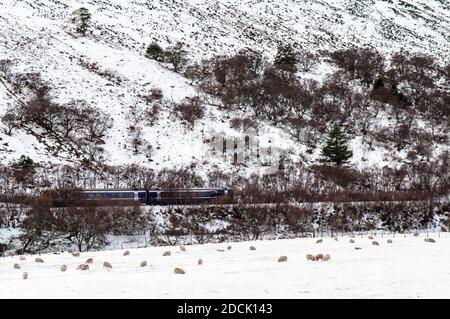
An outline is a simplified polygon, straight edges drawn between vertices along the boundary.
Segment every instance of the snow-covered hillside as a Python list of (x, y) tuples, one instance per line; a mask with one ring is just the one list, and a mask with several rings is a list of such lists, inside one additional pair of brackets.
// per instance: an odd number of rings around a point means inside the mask
[[(255, 49), (270, 57), (274, 56), (278, 44), (294, 41), (311, 50), (336, 49), (355, 45), (372, 47), (382, 52), (395, 52), (402, 49), (430, 54), (441, 59), (448, 57), (450, 50), (450, 5), (444, 1), (404, 0), (385, 1), (379, 0), (331, 0), (325, 1), (313, 0), (253, 1), (221, 0), (217, 1), (147, 0), (76, 1), (70, 0), (0, 0), (0, 58), (13, 60), (13, 72), (38, 72), (52, 85), (54, 98), (61, 103), (81, 99), (109, 114), (115, 121), (105, 140), (106, 160), (108, 164), (126, 164), (137, 163), (156, 168), (188, 165), (193, 161), (198, 162), (200, 172), (216, 165), (226, 168), (232, 160), (213, 156), (204, 141), (216, 132), (224, 132), (232, 137), (239, 134), (229, 126), (229, 116), (209, 105), (205, 117), (190, 130), (174, 119), (170, 104), (189, 96), (195, 96), (199, 93), (188, 80), (144, 56), (146, 45), (155, 40), (165, 47), (179, 41), (185, 42), (191, 60), (200, 60), (213, 55), (232, 53), (246, 47)], [(0, 161), (8, 162), (25, 154), (42, 163), (49, 161), (56, 163), (73, 161), (72, 154), (61, 152), (56, 156), (32, 135), (16, 130), (11, 137), (1, 132)], [(145, 108), (145, 103), (141, 97), (157, 87), (163, 91), (166, 103), (156, 125), (143, 127), (144, 144), (142, 153), (136, 155), (130, 145), (127, 116), (132, 106), (138, 110)], [(282, 131), (265, 123), (260, 132), (261, 145), (269, 143), (285, 149), (292, 148), (295, 159), (305, 152), (306, 146), (296, 142)], [(384, 150), (367, 148), (356, 138), (351, 144), (355, 154), (354, 163), (364, 165), (388, 165), (392, 159), (384, 158)], [(93, 32), (89, 37), (76, 37), (68, 20), (71, 13), (81, 6), (87, 7), (92, 12)], [(0, 82), (0, 115), (4, 114), (8, 106), (16, 100)], [(89, 63), (96, 63), (100, 69), (115, 75), (111, 81), (84, 67)], [(317, 78), (330, 67), (324, 65), (309, 76)], [(306, 159), (316, 160), (316, 153)]]
[[(350, 237), (339, 237), (337, 241), (327, 237), (321, 244), (316, 244), (317, 238), (216, 244), (186, 247), (186, 251), (181, 251), (179, 247), (161, 247), (130, 250), (130, 255), (124, 256), (124, 251), (111, 251), (83, 253), (78, 258), (66, 253), (39, 256), (45, 262), (35, 263), (36, 256), (26, 256), (26, 260), (21, 260), (19, 256), (0, 258), (0, 298), (189, 298), (342, 298), (449, 298), (450, 273), (448, 269), (450, 237), (448, 233), (430, 234), (436, 243), (424, 242), (425, 234), (415, 237), (411, 234), (382, 236), (380, 232), (375, 238), (380, 246), (375, 246), (367, 235), (354, 237), (355, 244), (349, 243)], [(330, 254), (331, 261), (306, 261), (306, 254)], [(77, 266), (85, 262), (89, 258), (94, 259), (88, 270), (76, 270)], [(184, 269), (185, 274), (174, 274), (175, 267)], [(287, 262), (278, 262), (279, 256), (287, 256)], [(111, 263), (112, 269), (102, 267), (105, 261)], [(22, 280), (24, 271), (28, 273), (28, 280)], [(59, 270), (62, 265), (68, 266), (64, 273)], [(147, 261), (147, 267), (139, 267), (142, 261)], [(171, 256), (163, 256), (164, 251), (171, 251)], [(20, 269), (12, 268), (15, 263), (19, 264)], [(203, 264), (197, 265), (201, 257)], [(252, 244), (257, 250), (250, 250)], [(386, 243), (389, 238), (393, 243)]]

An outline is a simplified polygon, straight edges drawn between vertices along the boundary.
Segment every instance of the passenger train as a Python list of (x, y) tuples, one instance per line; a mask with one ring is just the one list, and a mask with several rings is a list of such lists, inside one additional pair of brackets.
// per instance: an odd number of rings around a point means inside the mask
[(138, 203), (144, 205), (184, 205), (210, 203), (224, 203), (231, 198), (232, 192), (227, 188), (190, 188), (188, 189), (157, 189), (151, 190), (145, 189), (125, 190), (127, 189), (119, 190), (110, 189), (98, 190), (81, 190), (71, 191), (70, 194), (66, 192), (61, 202), (67, 202), (67, 200), (77, 203), (104, 203), (122, 205)]

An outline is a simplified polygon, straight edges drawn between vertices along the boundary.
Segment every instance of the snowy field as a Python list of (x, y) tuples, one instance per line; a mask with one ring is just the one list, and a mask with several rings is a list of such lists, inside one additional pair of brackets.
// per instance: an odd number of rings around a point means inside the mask
[[(411, 235), (376, 236), (379, 246), (374, 246), (367, 236), (356, 236), (354, 244), (350, 243), (350, 237), (340, 237), (337, 241), (325, 237), (322, 243), (317, 244), (315, 239), (276, 240), (238, 243), (210, 244), (186, 247), (186, 251), (181, 251), (179, 247), (158, 247), (130, 250), (130, 256), (123, 256), (124, 251), (113, 251), (82, 253), (78, 258), (66, 253), (40, 256), (45, 263), (35, 263), (36, 256), (26, 256), (26, 260), (20, 260), (19, 256), (0, 258), (0, 298), (209, 298), (450, 298), (450, 234), (430, 234), (436, 243), (424, 242), (425, 234), (415, 237)], [(306, 254), (331, 254), (331, 261), (306, 261)], [(87, 271), (75, 270), (83, 262), (92, 257), (93, 263)], [(174, 274), (175, 266), (184, 269), (186, 274)], [(277, 262), (278, 258), (283, 255), (288, 257), (288, 262)], [(103, 261), (112, 263), (112, 269), (103, 268)], [(67, 265), (67, 272), (61, 272), (60, 268), (63, 264)], [(144, 259), (148, 263), (148, 267), (139, 267)], [(21, 279), (24, 272), (28, 272), (28, 280)], [(171, 256), (162, 256), (167, 249), (171, 251)], [(203, 265), (197, 265), (199, 257), (203, 259)], [(22, 269), (13, 269), (15, 263), (19, 264)], [(394, 243), (388, 244), (387, 239), (392, 239)], [(252, 244), (257, 250), (248, 249)]]

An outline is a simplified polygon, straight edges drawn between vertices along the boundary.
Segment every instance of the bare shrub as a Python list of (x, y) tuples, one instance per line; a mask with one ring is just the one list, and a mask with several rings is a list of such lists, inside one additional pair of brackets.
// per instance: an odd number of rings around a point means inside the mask
[(180, 120), (184, 121), (191, 129), (195, 124), (196, 122), (204, 117), (204, 110), (203, 101), (198, 97), (188, 97), (183, 100), (180, 104), (175, 104), (173, 107), (174, 111), (180, 119)]

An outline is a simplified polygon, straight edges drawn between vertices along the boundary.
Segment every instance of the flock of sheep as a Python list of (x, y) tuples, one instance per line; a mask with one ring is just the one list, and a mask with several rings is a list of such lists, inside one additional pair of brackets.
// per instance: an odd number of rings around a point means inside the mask
[[(306, 257), (307, 261), (314, 261), (312, 262), (322, 261), (326, 262), (331, 260), (330, 254), (318, 253), (320, 254), (307, 254)], [(85, 262), (78, 265), (76, 269), (81, 271), (85, 271), (89, 270), (89, 265), (93, 264), (94, 262), (93, 258), (88, 258)], [(179, 267), (174, 268), (174, 274), (186, 274), (185, 270)], [(378, 246), (381, 244), (372, 236), (368, 236), (368, 240), (372, 240), (372, 246)], [(103, 264), (103, 268), (108, 270), (113, 268), (111, 263), (106, 260)], [(277, 261), (280, 262), (287, 262), (288, 258), (287, 256), (280, 256)], [(60, 266), (60, 272), (66, 272), (69, 267), (64, 264)], [(436, 241), (432, 238), (426, 237), (423, 241), (430, 243), (435, 243)], [(35, 263), (44, 263), (44, 260), (40, 257), (35, 257)], [(14, 263), (13, 267), (16, 271), (21, 269), (20, 263)], [(355, 237), (354, 236), (350, 236), (349, 244), (356, 244)], [(142, 267), (147, 267), (148, 264), (146, 260), (142, 260), (139, 266)], [(72, 257), (79, 257), (82, 255), (78, 252), (71, 252)], [(29, 276), (27, 272), (23, 272), (22, 277), (26, 281)], [(171, 251), (165, 251), (161, 256), (171, 256)], [(180, 251), (183, 252), (187, 251), (185, 246), (180, 246)], [(123, 254), (125, 257), (130, 255), (130, 251), (126, 250)], [(202, 265), (204, 260), (200, 258), (197, 262), (198, 265)], [(253, 246), (249, 246), (250, 251), (255, 251), (257, 247)], [(19, 256), (19, 260), (24, 261), (26, 260), (26, 256)], [(323, 243), (323, 239), (318, 239), (315, 244), (319, 244)], [(389, 244), (393, 244), (393, 240), (388, 238), (387, 243)], [(355, 250), (361, 250), (361, 247), (355, 246)], [(225, 252), (225, 249), (216, 249), (220, 252)], [(231, 250), (232, 246), (228, 246), (226, 250)], [(334, 237), (334, 241), (338, 241), (338, 237)], [(418, 233), (413, 235), (417, 237)]]

